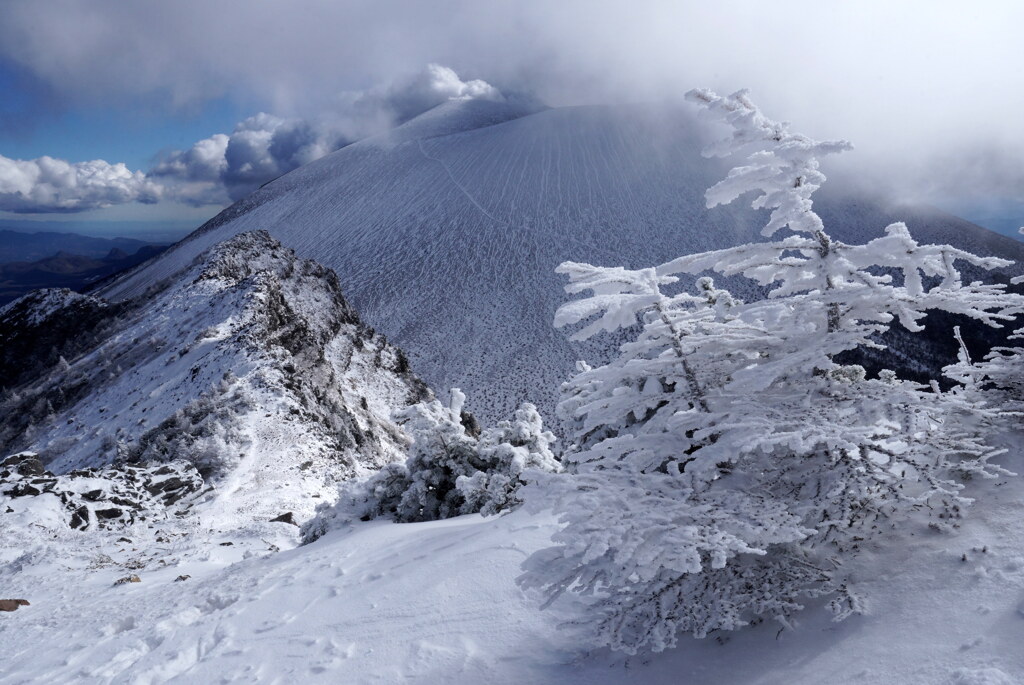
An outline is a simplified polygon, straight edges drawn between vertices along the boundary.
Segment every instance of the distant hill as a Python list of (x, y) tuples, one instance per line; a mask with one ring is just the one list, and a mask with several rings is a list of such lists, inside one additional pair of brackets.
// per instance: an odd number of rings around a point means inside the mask
[[(18, 261), (0, 264), (0, 305), (10, 302), (33, 290), (44, 288), (68, 288), (74, 290), (82, 290), (109, 276), (139, 264), (162, 252), (166, 246), (141, 244), (130, 253), (119, 247), (112, 248), (99, 258), (61, 250), (54, 255), (34, 261)], [(136, 244), (141, 241), (128, 241)]]
[(0, 264), (12, 262), (31, 262), (50, 257), (60, 252), (100, 259), (107, 256), (114, 249), (120, 250), (127, 254), (133, 254), (150, 242), (127, 238), (100, 238), (71, 233), (47, 231), (30, 233), (18, 230), (9, 230), (0, 223)]

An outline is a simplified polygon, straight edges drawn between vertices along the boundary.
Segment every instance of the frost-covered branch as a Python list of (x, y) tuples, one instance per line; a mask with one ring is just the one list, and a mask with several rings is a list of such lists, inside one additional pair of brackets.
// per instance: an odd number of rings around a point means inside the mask
[[(709, 148), (708, 155), (746, 154), (744, 162), (708, 192), (709, 207), (755, 192), (754, 207), (772, 210), (765, 237), (787, 228), (792, 234), (766, 242), (682, 257), (652, 268), (632, 270), (566, 262), (557, 270), (570, 278), (566, 291), (580, 296), (557, 311), (555, 326), (577, 326), (574, 340), (639, 325), (640, 331), (611, 362), (597, 368), (581, 363), (578, 374), (563, 386), (559, 413), (573, 433), (574, 449), (564, 458), (569, 473), (533, 483), (533, 501), (550, 503), (565, 524), (552, 547), (530, 557), (520, 583), (547, 591), (550, 601), (567, 590), (593, 597), (593, 625), (600, 643), (630, 652), (671, 647), (681, 630), (700, 637), (714, 630), (736, 628), (758, 617), (784, 618), (800, 609), (802, 598), (832, 593), (835, 615), (844, 617), (863, 605), (841, 577), (841, 561), (880, 528), (901, 526), (914, 511), (929, 510), (949, 529), (970, 501), (962, 492), (964, 476), (991, 478), (1007, 473), (990, 460), (999, 454), (965, 418), (973, 410), (970, 397), (899, 380), (891, 371), (869, 379), (863, 368), (836, 363), (839, 354), (872, 346), (895, 321), (916, 332), (929, 310), (960, 314), (992, 327), (1004, 324), (1023, 308), (1024, 300), (998, 285), (963, 284), (959, 264), (991, 269), (1008, 264), (943, 245), (919, 245), (902, 222), (889, 225), (882, 236), (859, 246), (831, 239), (812, 207), (811, 196), (824, 180), (817, 158), (849, 148), (845, 142), (819, 143), (763, 116), (743, 91), (725, 99), (707, 91), (692, 91), (689, 98), (732, 127), (732, 136)], [(663, 289), (683, 275), (710, 272), (747, 279), (768, 289), (766, 298), (742, 303), (703, 276), (694, 292), (670, 294)]]

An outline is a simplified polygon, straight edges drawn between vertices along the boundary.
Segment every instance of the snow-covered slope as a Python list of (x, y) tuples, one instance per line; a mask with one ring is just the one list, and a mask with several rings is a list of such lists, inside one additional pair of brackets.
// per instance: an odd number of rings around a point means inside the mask
[[(545, 544), (555, 525), (552, 519), (519, 511), (500, 517), (465, 516), (438, 522), (400, 524), (375, 521), (332, 532), (309, 545), (267, 557), (239, 560), (238, 547), (196, 546), (198, 532), (164, 539), (143, 559), (135, 544), (74, 533), (51, 523), (44, 508), (0, 517), (2, 593), (32, 602), (11, 615), (0, 614), (0, 683), (343, 683), (641, 685), (864, 685), (1016, 685), (1024, 680), (1024, 537), (1019, 522), (1024, 514), (1024, 479), (976, 483), (969, 492), (981, 500), (956, 535), (939, 534), (922, 525), (908, 527), (884, 552), (864, 550), (854, 570), (855, 590), (868, 598), (866, 613), (836, 625), (822, 606), (809, 606), (791, 631), (773, 622), (701, 640), (683, 638), (678, 649), (648, 657), (625, 658), (605, 651), (587, 652), (568, 624), (578, 610), (570, 601), (539, 612), (537, 598), (521, 593), (514, 584), (523, 557)], [(133, 567), (142, 582), (113, 585)], [(1018, 457), (1005, 465), (1020, 471)]]
[[(945, 533), (930, 529), (924, 517), (866, 543), (849, 565), (851, 589), (866, 601), (865, 614), (836, 625), (822, 606), (812, 603), (789, 631), (771, 622), (701, 640), (686, 638), (672, 651), (636, 659), (589, 648), (572, 625), (583, 609), (576, 597), (563, 597), (547, 610), (515, 584), (522, 560), (548, 542), (559, 526), (549, 515), (520, 510), (488, 518), (473, 515), (426, 523), (355, 522), (298, 548), (296, 525), (334, 492), (336, 482), (399, 455), (406, 439), (390, 420), (393, 409), (431, 394), (411, 373), (400, 352), (359, 322), (330, 271), (297, 257), (264, 232), (248, 232), (211, 248), (175, 277), (132, 300), (115, 303), (62, 291), (39, 292), (0, 311), (0, 378), (15, 391), (4, 399), (6, 451), (29, 446), (44, 459), (22, 454), (0, 460), (0, 599), (25, 599), (30, 603), (0, 617), (0, 684), (52, 683), (526, 683), (570, 685), (741, 683), (745, 685), (899, 683), (914, 685), (1015, 685), (1024, 681), (1024, 570), (1024, 478), (970, 481), (965, 492), (978, 503)], [(1024, 473), (1017, 434), (1006, 436), (1005, 467)]]
[[(554, 311), (564, 299), (563, 281), (553, 270), (563, 260), (635, 267), (653, 265), (691, 251), (718, 248), (754, 240), (763, 221), (744, 208), (705, 209), (704, 191), (725, 174), (718, 162), (701, 158), (702, 131), (687, 111), (635, 106), (559, 108), (530, 113), (500, 103), (455, 100), (426, 113), (382, 137), (361, 141), (282, 177), (226, 210), (152, 263), (107, 287), (101, 294), (113, 300), (134, 296), (189, 263), (197, 253), (237, 232), (263, 228), (303, 256), (313, 258), (337, 271), (344, 291), (363, 318), (409, 352), (414, 368), (439, 392), (456, 385), (467, 391), (469, 408), (488, 420), (506, 418), (523, 399), (535, 402), (549, 417), (558, 386), (578, 358), (594, 359), (595, 349), (579, 350), (550, 326)], [(983, 253), (1018, 259), (1024, 255), (1021, 244), (950, 216), (920, 208), (888, 210), (869, 198), (828, 196), (823, 192), (817, 205), (833, 235), (842, 240), (860, 241), (879, 236), (890, 221), (905, 220), (920, 242), (947, 242)]]
[(290, 510), (298, 521), (311, 515), (317, 503), (334, 494), (335, 482), (392, 460), (404, 452), (407, 438), (390, 420), (391, 411), (431, 396), (429, 390), (411, 373), (404, 354), (363, 324), (342, 296), (334, 273), (312, 262), (298, 258), (263, 231), (240, 234), (202, 254), (176, 278), (131, 301), (117, 305), (66, 291), (39, 291), (0, 310), (0, 360), (9, 392), (1, 406), (7, 419), (0, 429), (0, 454), (31, 449), (54, 474), (117, 463), (187, 461), (195, 465), (213, 488), (206, 510), (212, 525), (226, 528), (269, 519)]

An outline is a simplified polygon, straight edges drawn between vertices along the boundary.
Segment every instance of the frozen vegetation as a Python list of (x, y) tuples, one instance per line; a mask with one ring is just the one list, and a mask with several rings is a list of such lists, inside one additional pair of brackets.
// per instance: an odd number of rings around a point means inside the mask
[[(583, 338), (644, 322), (639, 337), (621, 347), (621, 356), (605, 366), (585, 369), (564, 387), (560, 410), (575, 429), (569, 476), (546, 480), (565, 527), (555, 537), (558, 546), (535, 553), (527, 562), (523, 585), (546, 589), (553, 601), (566, 591), (595, 596), (592, 618), (598, 642), (631, 653), (675, 647), (680, 632), (702, 637), (772, 618), (785, 627), (807, 598), (826, 597), (837, 620), (863, 611), (864, 599), (851, 589), (842, 566), (885, 527), (900, 531), (913, 513), (928, 510), (934, 528), (948, 530), (972, 500), (963, 494), (964, 483), (1013, 475), (990, 460), (1001, 453), (977, 420), (991, 413), (982, 398), (903, 381), (890, 369), (868, 379), (862, 366), (837, 364), (836, 356), (875, 342), (894, 320), (913, 332), (930, 309), (953, 312), (996, 326), (1012, 319), (1024, 302), (1000, 285), (962, 284), (958, 261), (989, 269), (1008, 265), (948, 247), (916, 244), (903, 223), (890, 224), (884, 235), (863, 245), (846, 245), (829, 236), (810, 199), (824, 180), (817, 157), (844, 150), (848, 143), (813, 141), (763, 116), (742, 92), (727, 98), (696, 90), (689, 97), (733, 126), (733, 135), (709, 149), (709, 154), (749, 153), (744, 162), (706, 193), (712, 207), (754, 193), (753, 206), (773, 210), (762, 232), (770, 241), (683, 257), (652, 268), (634, 271), (569, 262), (559, 267), (570, 279), (569, 291), (592, 293), (559, 309), (556, 326), (592, 321), (576, 335)], [(739, 274), (769, 288), (768, 297), (744, 303), (704, 276), (693, 293), (664, 294), (680, 273), (700, 274), (709, 270), (725, 275)]]
[[(29, 601), (0, 605), (0, 682), (180, 683), (660, 683), (1008, 685), (1024, 682), (1024, 482), (1020, 473), (1021, 351), (1011, 345), (980, 354), (953, 321), (978, 329), (1013, 328), (1024, 303), (1005, 283), (1019, 249), (948, 217), (910, 213), (905, 220), (839, 195), (821, 212), (811, 199), (825, 180), (819, 162), (848, 144), (814, 141), (763, 115), (743, 92), (727, 97), (695, 90), (689, 96), (729, 136), (706, 151), (739, 164), (695, 163), (701, 137), (690, 119), (666, 139), (661, 113), (597, 108), (528, 112), (503, 102), (453, 101), (398, 128), (299, 169), (243, 200), (159, 260), (89, 296), (58, 290), (33, 293), (0, 310), (0, 598)], [(858, 364), (899, 324), (903, 336), (942, 335), (959, 354), (931, 383), (905, 377), (934, 368), (929, 347), (903, 346), (897, 371)], [(413, 360), (367, 324), (341, 293), (350, 289), (373, 323), (411, 345)], [(422, 366), (438, 394), (416, 377)]]

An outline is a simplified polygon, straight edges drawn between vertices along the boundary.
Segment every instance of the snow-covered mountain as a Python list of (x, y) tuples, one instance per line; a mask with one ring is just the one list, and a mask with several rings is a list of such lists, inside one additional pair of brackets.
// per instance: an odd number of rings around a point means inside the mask
[(0, 310), (0, 363), (7, 392), (2, 404), (7, 419), (0, 431), (0, 454), (30, 449), (53, 474), (117, 464), (188, 461), (212, 487), (205, 510), (219, 509), (209, 524), (225, 528), (261, 523), (290, 511), (297, 522), (311, 515), (317, 503), (334, 494), (337, 481), (377, 467), (403, 453), (407, 438), (390, 420), (391, 411), (431, 396), (427, 387), (412, 374), (404, 354), (363, 323), (347, 303), (332, 272), (295, 254), (262, 231), (238, 235), (204, 253), (173, 279), (132, 300), (117, 304), (64, 290), (37, 291)]
[[(520, 401), (531, 400), (550, 416), (558, 388), (578, 358), (593, 359), (601, 350), (579, 348), (551, 326), (554, 311), (565, 298), (555, 266), (564, 260), (633, 267), (650, 266), (692, 251), (720, 248), (754, 240), (764, 220), (740, 207), (705, 209), (704, 191), (725, 175), (720, 162), (702, 158), (703, 128), (687, 110), (634, 106), (592, 106), (541, 110), (485, 101), (450, 101), (381, 136), (354, 144), (275, 180), (229, 208), (159, 258), (101, 291), (112, 302), (132, 297), (187, 265), (198, 253), (236, 233), (262, 228), (296, 251), (337, 271), (344, 292), (367, 321), (409, 352), (414, 368), (439, 392), (456, 385), (468, 393), (467, 407), (487, 420), (507, 418)], [(833, 236), (858, 243), (879, 236), (890, 221), (904, 220), (920, 242), (938, 242), (1017, 260), (1024, 256), (1021, 243), (928, 208), (889, 208), (875, 198), (822, 193), (816, 204)]]
[[(501, 516), (468, 515), (424, 523), (341, 522), (313, 543), (298, 547), (298, 524), (336, 494), (337, 483), (402, 456), (408, 439), (391, 420), (396, 409), (432, 396), (401, 351), (364, 323), (342, 295), (342, 281), (366, 278), (379, 289), (378, 316), (412, 339), (435, 326), (420, 353), (436, 374), (484, 382), (471, 369), (520, 383), (547, 382), (562, 372), (541, 364), (562, 362), (574, 353), (550, 327), (547, 309), (562, 298), (545, 249), (560, 255), (587, 244), (608, 264), (627, 260), (611, 240), (617, 227), (595, 222), (588, 241), (560, 247), (558, 233), (523, 244), (535, 232), (460, 222), (498, 244), (455, 242), (438, 221), (448, 206), (430, 201), (438, 216), (424, 219), (422, 241), (412, 226), (391, 227), (408, 241), (352, 231), (352, 253), (370, 259), (371, 248), (383, 250), (379, 267), (361, 262), (316, 232), (300, 243), (307, 252), (326, 245), (349, 267), (339, 275), (294, 253), (265, 231), (240, 231), (251, 214), (285, 209), (292, 189), (184, 242), (167, 261), (159, 260), (93, 296), (49, 289), (0, 308), (0, 387), (5, 421), (0, 427), (0, 595), (30, 602), (0, 616), (0, 683), (58, 682), (577, 683), (592, 685), (695, 683), (793, 684), (895, 682), (917, 685), (1014, 685), (1024, 674), (1020, 643), (1024, 592), (1023, 479), (975, 479), (967, 492), (978, 504), (946, 534), (920, 520), (881, 533), (850, 563), (849, 579), (867, 600), (865, 614), (836, 625), (818, 598), (785, 630), (770, 622), (681, 644), (671, 651), (636, 658), (588, 648), (577, 632), (584, 606), (572, 596), (540, 612), (541, 597), (515, 585), (524, 559), (548, 545), (561, 523), (526, 506)], [(380, 183), (387, 179), (389, 155), (411, 155), (551, 114), (551, 110), (471, 131), (422, 140), (395, 136), (365, 143), (365, 159), (378, 158)], [(958, 238), (944, 233), (964, 224), (932, 223), (934, 237), (1008, 255), (1014, 248), (971, 228)], [(706, 248), (724, 237), (692, 231), (677, 220), (674, 237), (659, 244), (669, 254), (684, 251), (684, 238)], [(654, 237), (658, 225), (641, 202), (633, 229)], [(1014, 433), (1000, 462), (1017, 473), (1022, 467)], [(509, 400), (499, 386), (477, 403), (497, 412)], [(846, 200), (849, 211), (884, 222), (882, 212)], [(641, 240), (632, 253), (639, 263), (660, 258)], [(454, 125), (443, 108), (418, 125)], [(598, 125), (610, 111), (581, 109)], [(402, 279), (387, 257), (392, 254), (408, 268)], [(419, 180), (451, 184), (422, 168)], [(422, 250), (424, 269), (416, 270), (414, 248)], [(378, 197), (368, 190), (359, 202), (374, 204)], [(449, 308), (446, 288), (463, 310)], [(610, 198), (591, 188), (594, 203)]]

